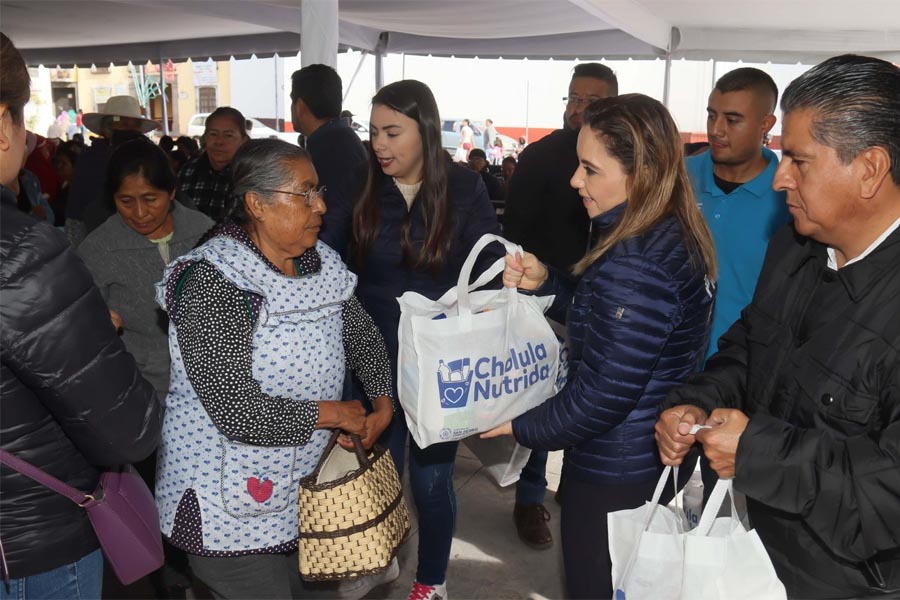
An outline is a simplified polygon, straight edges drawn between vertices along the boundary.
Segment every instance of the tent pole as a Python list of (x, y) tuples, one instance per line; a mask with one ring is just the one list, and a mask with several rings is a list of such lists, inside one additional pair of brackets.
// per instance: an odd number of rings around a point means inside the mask
[(170, 132), (168, 124), (168, 114), (165, 90), (166, 86), (164, 69), (165, 65), (161, 55), (159, 59), (160, 71), (160, 86), (162, 110), (162, 115), (163, 135), (169, 135)]
[(346, 87), (342, 98), (342, 102), (345, 101), (354, 83), (356, 78), (362, 67), (367, 56), (368, 56), (368, 52), (364, 50), (361, 53), (360, 59), (356, 68), (349, 82)]
[(376, 91), (381, 89), (384, 85), (384, 78), (383, 59), (387, 44), (388, 36), (388, 32), (382, 32), (379, 37), (379, 40), (375, 49), (375, 77)]
[(669, 109), (670, 90), (671, 82), (671, 53), (667, 52), (666, 56), (664, 76), (663, 103)]
[(383, 55), (379, 52), (375, 54), (375, 81), (376, 91), (381, 89), (384, 84), (383, 61)]
[(284, 103), (283, 98), (284, 94), (283, 63), (281, 58), (277, 53), (273, 55), (274, 69), (274, 78), (276, 91), (275, 96), (275, 127), (276, 131), (284, 131)]
[(530, 87), (530, 80), (526, 80), (525, 107), (525, 136), (526, 144), (529, 140), (529, 109)]
[(676, 48), (680, 41), (680, 31), (673, 26), (670, 30), (670, 37), (668, 47), (666, 50), (664, 77), (663, 104), (668, 108), (670, 108), (669, 104), (670, 100), (671, 76), (672, 53)]

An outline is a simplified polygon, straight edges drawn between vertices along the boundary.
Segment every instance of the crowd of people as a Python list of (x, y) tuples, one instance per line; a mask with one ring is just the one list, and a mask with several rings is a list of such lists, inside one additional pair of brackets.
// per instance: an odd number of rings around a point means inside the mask
[[(501, 285), (555, 298), (547, 316), (567, 327), (569, 370), (565, 386), (543, 404), (484, 435), (510, 435), (532, 451), (516, 486), (512, 523), (524, 544), (541, 550), (554, 544), (545, 503), (547, 452), (564, 449), (560, 532), (567, 597), (612, 598), (607, 514), (639, 506), (651, 497), (663, 465), (699, 464), (706, 479), (731, 478), (790, 598), (886, 597), (900, 593), (900, 240), (900, 68), (879, 59), (850, 55), (829, 59), (792, 82), (781, 96), (782, 158), (766, 147), (780, 95), (773, 79), (761, 69), (739, 67), (717, 80), (706, 105), (709, 147), (690, 157), (665, 105), (642, 94), (620, 93), (616, 73), (598, 62), (575, 66), (567, 93), (564, 126), (497, 166), (494, 124), (488, 120), (481, 151), (466, 120), (455, 160), (443, 147), (438, 103), (427, 85), (410, 79), (387, 84), (372, 97), (368, 142), (363, 144), (342, 112), (342, 79), (327, 65), (309, 65), (292, 74), (291, 117), (306, 149), (276, 139), (250, 140), (242, 113), (222, 106), (206, 119), (202, 149), (185, 137), (152, 143), (144, 134), (158, 127), (129, 96), (112, 97), (101, 112), (82, 114), (79, 125), (99, 136), (86, 148), (75, 140), (56, 145), (25, 131), (22, 111), (30, 96), (28, 69), (10, 39), (0, 33), (0, 266), (2, 358), (0, 434), (1, 447), (82, 490), (94, 490), (103, 465), (134, 464), (155, 493), (167, 562), (152, 578), (158, 597), (173, 597), (199, 579), (216, 598), (313, 597), (323, 588), (303, 581), (298, 571), (298, 480), (315, 469), (333, 429), (388, 447), (400, 476), (407, 475), (420, 528), (410, 600), (446, 600), (453, 587), (447, 576), (457, 511), (453, 477), (458, 441), (418, 447), (397, 399), (399, 296), (412, 291), (435, 300), (456, 285), (464, 261), (482, 234), (502, 234), (525, 249), (507, 257)], [(5, 466), (0, 473), (1, 598), (100, 597), (103, 566), (98, 541), (82, 508)], [(328, 593), (355, 599), (400, 576), (396, 557), (386, 571), (341, 582)]]

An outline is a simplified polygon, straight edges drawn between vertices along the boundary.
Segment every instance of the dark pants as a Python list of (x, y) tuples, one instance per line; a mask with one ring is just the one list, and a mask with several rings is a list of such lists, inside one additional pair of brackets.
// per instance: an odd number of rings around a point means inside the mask
[(651, 498), (657, 481), (631, 485), (606, 485), (583, 482), (568, 474), (562, 483), (561, 537), (568, 598), (576, 599), (608, 599), (613, 597), (611, 573), (611, 561), (609, 555), (607, 513), (638, 507)]
[(530, 457), (522, 471), (516, 486), (516, 503), (526, 505), (543, 504), (547, 487), (546, 472), (546, 467), (548, 456), (548, 452), (544, 450), (532, 450)]
[(191, 568), (195, 576), (204, 582), (216, 599), (239, 599), (252, 598), (259, 599), (312, 598), (317, 596), (312, 592), (305, 591), (300, 575), (298, 552), (287, 554), (265, 554), (230, 557), (208, 557), (193, 555), (188, 555)]
[[(437, 443), (422, 450), (410, 437), (409, 442), (409, 478), (419, 523), (418, 561), (415, 580), (426, 585), (437, 585), (444, 583), (449, 560), (456, 516), (456, 499), (453, 484), (453, 472), (458, 442)], [(402, 410), (395, 413), (391, 426), (384, 433), (381, 440), (389, 449), (401, 478), (404, 470), (406, 442), (409, 434)]]

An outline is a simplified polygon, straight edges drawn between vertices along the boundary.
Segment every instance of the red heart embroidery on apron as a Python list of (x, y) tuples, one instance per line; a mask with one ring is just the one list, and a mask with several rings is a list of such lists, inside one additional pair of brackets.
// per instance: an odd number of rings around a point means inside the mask
[(256, 477), (252, 477), (247, 480), (247, 488), (248, 492), (255, 501), (259, 503), (262, 503), (269, 499), (272, 493), (273, 488), (273, 484), (271, 480), (266, 479), (261, 482)]

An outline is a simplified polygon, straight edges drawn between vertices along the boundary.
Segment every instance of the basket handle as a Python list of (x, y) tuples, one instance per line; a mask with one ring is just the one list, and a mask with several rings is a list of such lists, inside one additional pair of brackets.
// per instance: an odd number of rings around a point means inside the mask
[(368, 454), (362, 444), (360, 436), (357, 434), (351, 434), (351, 439), (353, 443), (356, 456), (359, 463), (360, 467), (365, 467), (369, 462)]
[[(359, 434), (350, 434), (354, 449), (354, 453), (361, 468), (368, 465), (370, 461), (367, 452), (363, 446)], [(321, 469), (325, 461), (337, 443), (338, 438), (341, 433), (341, 429), (334, 429), (332, 434), (327, 444), (324, 449), (317, 465), (312, 474), (317, 476)]]

